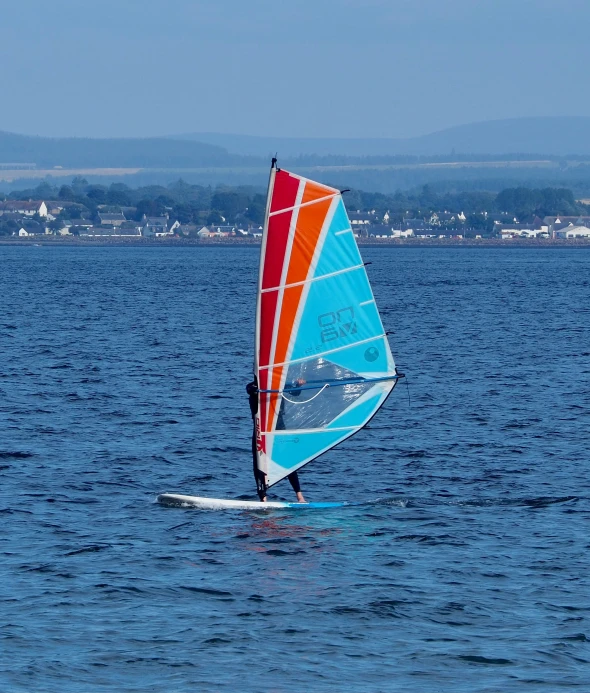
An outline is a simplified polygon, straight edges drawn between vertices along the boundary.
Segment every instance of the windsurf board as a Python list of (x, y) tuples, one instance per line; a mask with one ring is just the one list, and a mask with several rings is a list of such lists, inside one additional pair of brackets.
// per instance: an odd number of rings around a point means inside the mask
[(262, 502), (256, 501), (221, 499), (183, 495), (182, 494), (164, 493), (157, 496), (157, 502), (164, 506), (175, 507), (195, 508), (207, 510), (250, 510), (293, 509), (302, 510), (306, 509), (331, 508), (342, 507), (349, 504), (345, 502), (312, 502), (308, 503), (273, 501)]

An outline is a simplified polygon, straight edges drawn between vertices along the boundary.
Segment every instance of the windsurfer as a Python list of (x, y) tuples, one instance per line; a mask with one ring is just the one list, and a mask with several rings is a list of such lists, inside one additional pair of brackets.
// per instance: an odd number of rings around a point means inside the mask
[[(266, 502), (266, 485), (264, 473), (258, 469), (257, 458), (256, 415), (258, 411), (258, 385), (256, 377), (253, 381), (247, 384), (246, 389), (249, 399), (249, 404), (254, 424), (254, 428), (252, 436), (252, 446), (253, 468), (254, 475), (256, 482), (258, 494), (261, 502)], [(287, 477), (297, 497), (298, 502), (302, 503), (306, 502), (301, 490), (297, 473), (295, 470)], [(296, 381), (297, 386), (305, 383)]]

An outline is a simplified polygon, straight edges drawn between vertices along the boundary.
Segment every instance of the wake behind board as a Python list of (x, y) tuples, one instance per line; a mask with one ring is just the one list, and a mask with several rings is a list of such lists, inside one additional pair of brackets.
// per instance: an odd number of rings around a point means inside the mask
[(282, 509), (296, 509), (300, 510), (324, 508), (336, 508), (350, 505), (346, 502), (318, 502), (306, 503), (271, 501), (263, 503), (258, 501), (235, 500), (200, 497), (168, 493), (164, 493), (157, 496), (157, 502), (164, 506), (171, 507), (197, 508), (207, 510), (259, 510)]

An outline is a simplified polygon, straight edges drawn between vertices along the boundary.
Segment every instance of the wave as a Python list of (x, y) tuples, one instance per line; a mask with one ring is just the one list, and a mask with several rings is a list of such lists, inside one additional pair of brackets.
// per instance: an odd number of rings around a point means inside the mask
[(412, 498), (408, 497), (385, 497), (366, 502), (362, 502), (354, 505), (390, 505), (402, 507), (422, 507), (445, 506), (472, 507), (543, 507), (554, 504), (571, 503), (581, 500), (581, 496), (568, 495), (564, 496), (549, 496), (506, 498), (445, 499), (441, 499), (421, 497)]

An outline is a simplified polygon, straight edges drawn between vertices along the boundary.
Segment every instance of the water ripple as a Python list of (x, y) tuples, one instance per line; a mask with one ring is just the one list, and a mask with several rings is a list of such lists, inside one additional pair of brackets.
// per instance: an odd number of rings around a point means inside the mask
[[(159, 507), (153, 500), (159, 492), (174, 491), (219, 497), (254, 498), (250, 458), (250, 421), (244, 386), (251, 372), (257, 254), (256, 248), (31, 248), (6, 247), (0, 257), (2, 297), (0, 395), (0, 585), (1, 689), (12, 692), (143, 691), (310, 691), (314, 693), (547, 691), (588, 688), (590, 593), (588, 563), (590, 399), (589, 250), (417, 249), (363, 250), (393, 348), (411, 385), (396, 391), (369, 428), (300, 473), (306, 495), (313, 500), (354, 500), (356, 505), (319, 512), (207, 512)], [(281, 483), (274, 496), (289, 499), (292, 491)]]

